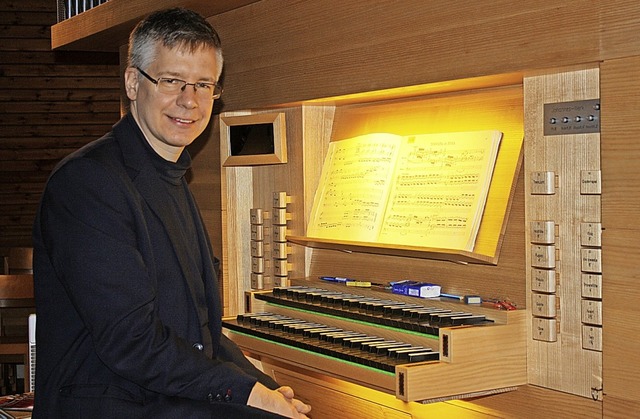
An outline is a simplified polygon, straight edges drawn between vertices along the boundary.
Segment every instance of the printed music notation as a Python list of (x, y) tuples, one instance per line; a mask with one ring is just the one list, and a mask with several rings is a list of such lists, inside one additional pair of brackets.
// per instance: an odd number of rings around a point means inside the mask
[(307, 234), (311, 237), (448, 249), (472, 250), (480, 224), (502, 135), (500, 131), (476, 131), (472, 132), (427, 134), (403, 137), (391, 134), (372, 134), (331, 142), (315, 199)]

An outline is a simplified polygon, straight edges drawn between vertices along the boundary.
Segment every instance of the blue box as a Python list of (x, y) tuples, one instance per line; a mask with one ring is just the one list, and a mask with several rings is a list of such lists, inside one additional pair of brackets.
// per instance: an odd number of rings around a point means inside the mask
[(437, 284), (408, 280), (392, 283), (392, 293), (411, 296), (422, 298), (430, 298), (439, 297), (442, 288)]

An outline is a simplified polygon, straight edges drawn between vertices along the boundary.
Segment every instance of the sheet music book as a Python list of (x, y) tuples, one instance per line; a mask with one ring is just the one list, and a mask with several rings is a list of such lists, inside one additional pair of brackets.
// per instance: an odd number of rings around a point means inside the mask
[(385, 133), (369, 134), (330, 143), (312, 210), (307, 232), (308, 237), (362, 242), (472, 251), (481, 221), (502, 135), (499, 130), (427, 134), (404, 136)]

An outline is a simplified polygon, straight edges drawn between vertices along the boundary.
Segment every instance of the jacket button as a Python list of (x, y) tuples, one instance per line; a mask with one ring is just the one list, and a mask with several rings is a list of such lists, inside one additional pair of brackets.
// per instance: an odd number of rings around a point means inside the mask
[(195, 343), (194, 345), (193, 343), (193, 348), (198, 349), (196, 350), (201, 351), (205, 348), (204, 347), (201, 343)]
[(222, 394), (218, 393), (214, 396), (213, 393), (209, 393), (207, 396), (209, 403), (220, 402), (224, 399), (223, 398)]

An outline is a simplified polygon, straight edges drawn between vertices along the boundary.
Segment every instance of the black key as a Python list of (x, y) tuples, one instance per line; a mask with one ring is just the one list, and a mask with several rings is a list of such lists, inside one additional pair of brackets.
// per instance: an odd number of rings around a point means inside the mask
[(452, 325), (470, 325), (482, 323), (488, 320), (486, 318), (484, 315), (469, 315), (471, 316), (456, 317), (452, 317), (450, 320)]
[(439, 360), (439, 353), (431, 350), (426, 351), (411, 353), (408, 354), (408, 361), (409, 363), (426, 361), (433, 360)]

